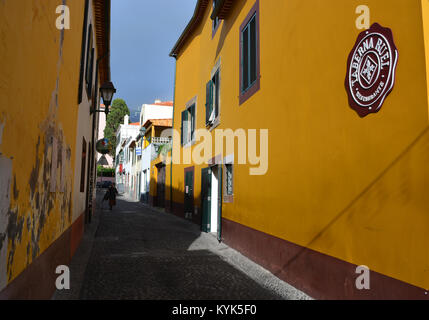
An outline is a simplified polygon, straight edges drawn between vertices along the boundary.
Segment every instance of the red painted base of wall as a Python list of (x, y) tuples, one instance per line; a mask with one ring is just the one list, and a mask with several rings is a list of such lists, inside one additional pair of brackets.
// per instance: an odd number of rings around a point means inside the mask
[(70, 257), (73, 257), (82, 239), (82, 238), (84, 231), (84, 220), (85, 214), (82, 214), (72, 225), (70, 229), (71, 229), (70, 251)]
[(225, 243), (239, 251), (252, 260), (265, 268), (281, 279), (316, 299), (429, 299), (429, 293), (425, 295), (425, 290), (373, 271), (370, 272), (370, 290), (358, 290), (355, 285), (355, 280), (359, 276), (356, 272), (356, 265), (344, 261), (272, 236), (226, 219), (222, 219), (222, 237)]
[(21, 274), (10, 283), (5, 289), (0, 292), (0, 299), (50, 299), (55, 291), (55, 281), (58, 276), (55, 272), (58, 265), (69, 265), (70, 261), (81, 241), (84, 229), (84, 214), (82, 214), (71, 226), (24, 270)]
[[(194, 206), (192, 217), (193, 218), (186, 218), (185, 216), (184, 209), (184, 205), (185, 204), (181, 203), (174, 202), (173, 204), (172, 213), (177, 216), (183, 218), (196, 224), (200, 226), (201, 226), (202, 220), (200, 208)], [(197, 208), (197, 212), (195, 215), (195, 208)]]

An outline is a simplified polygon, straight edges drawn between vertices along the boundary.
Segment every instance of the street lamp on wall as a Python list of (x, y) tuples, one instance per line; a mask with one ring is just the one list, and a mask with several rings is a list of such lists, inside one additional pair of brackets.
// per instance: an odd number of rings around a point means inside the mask
[[(107, 116), (109, 112), (109, 109), (114, 93), (116, 93), (116, 90), (112, 82), (108, 81), (103, 84), (100, 88), (101, 97), (102, 97), (105, 107), (104, 111), (106, 115)], [(97, 110), (91, 109), (91, 113), (98, 112), (103, 112), (103, 110), (95, 109)]]
[(116, 90), (112, 82), (108, 81), (110, 82), (105, 82), (100, 88), (101, 95), (105, 106), (105, 110), (106, 116), (109, 112), (109, 109), (114, 93), (116, 93)]

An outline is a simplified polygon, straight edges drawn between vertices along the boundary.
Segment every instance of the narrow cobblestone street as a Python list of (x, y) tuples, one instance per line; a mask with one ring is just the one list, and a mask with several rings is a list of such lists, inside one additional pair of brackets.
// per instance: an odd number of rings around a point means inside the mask
[[(198, 226), (173, 215), (149, 208), (138, 202), (128, 200), (123, 197), (119, 197), (115, 208), (110, 212), (105, 201), (85, 234), (83, 241), (71, 263), (71, 290), (57, 291), (54, 295), (53, 299), (267, 299), (307, 299), (306, 295), (285, 283), (223, 243), (219, 244), (214, 235), (201, 233)], [(96, 202), (100, 203), (100, 193)]]

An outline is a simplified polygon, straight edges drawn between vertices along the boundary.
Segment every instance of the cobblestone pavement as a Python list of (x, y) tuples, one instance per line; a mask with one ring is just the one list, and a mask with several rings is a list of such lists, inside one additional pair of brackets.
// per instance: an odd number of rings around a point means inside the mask
[(188, 300), (199, 299), (218, 300), (241, 299), (275, 300), (284, 299), (308, 299), (309, 297), (274, 276), (236, 251), (217, 241), (214, 235), (201, 233), (198, 226), (188, 221), (146, 206), (119, 196), (116, 208), (111, 211), (107, 209), (98, 210), (98, 218), (94, 219), (98, 225), (89, 236), (86, 230), (84, 239), (70, 266), (72, 290), (56, 292), (53, 299), (182, 299)]

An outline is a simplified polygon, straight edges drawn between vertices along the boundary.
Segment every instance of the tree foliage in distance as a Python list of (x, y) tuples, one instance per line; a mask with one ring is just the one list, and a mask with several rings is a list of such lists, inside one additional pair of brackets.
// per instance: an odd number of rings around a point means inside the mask
[(124, 119), (124, 115), (130, 115), (129, 109), (126, 103), (123, 99), (115, 99), (110, 107), (110, 111), (107, 117), (106, 122), (106, 126), (104, 130), (104, 137), (108, 139), (112, 146), (112, 150), (110, 152), (111, 156), (115, 156), (115, 152), (117, 143), (116, 138), (116, 132), (120, 124), (122, 124)]
[(115, 169), (113, 168), (106, 168), (100, 165), (97, 165), (97, 177), (115, 177)]

